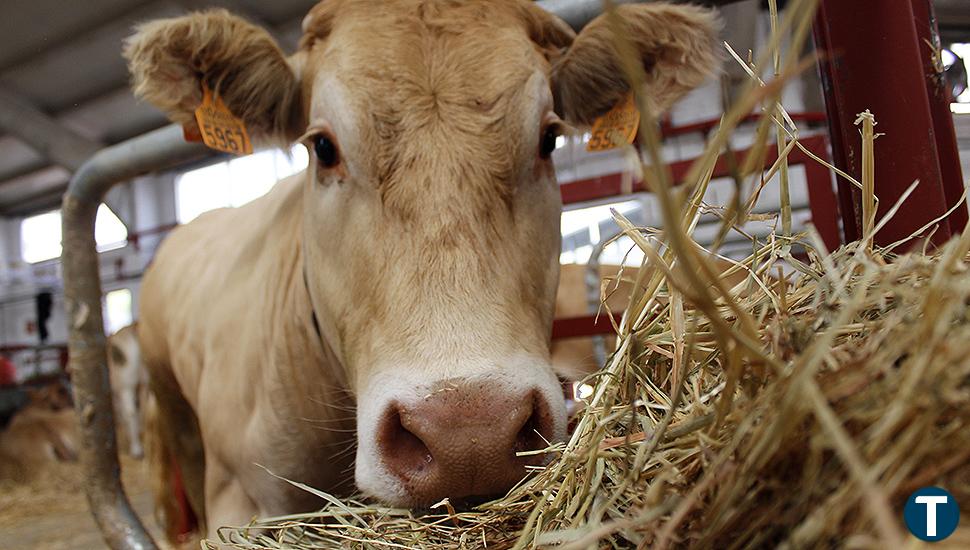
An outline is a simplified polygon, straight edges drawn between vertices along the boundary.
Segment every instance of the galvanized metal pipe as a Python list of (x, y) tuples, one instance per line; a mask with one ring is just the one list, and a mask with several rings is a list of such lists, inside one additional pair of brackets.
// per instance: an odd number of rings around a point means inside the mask
[(69, 328), (69, 368), (73, 381), (76, 409), (80, 420), (82, 440), (80, 458), (89, 505), (106, 542), (113, 549), (147, 550), (157, 548), (132, 509), (121, 485), (102, 311), (102, 292), (94, 230), (97, 209), (107, 191), (115, 184), (149, 172), (167, 169), (212, 154), (204, 145), (184, 142), (181, 127), (172, 125), (99, 151), (75, 173), (65, 194), (62, 210), (63, 251), (62, 258), (65, 297)]
[[(621, 233), (617, 233), (609, 237), (603, 238), (594, 245), (587, 263), (584, 275), (588, 311), (589, 315), (597, 315), (601, 312), (602, 292), (602, 277), (600, 271), (600, 257), (608, 244), (614, 241)], [(605, 365), (607, 353), (606, 346), (606, 337), (602, 335), (596, 335), (592, 337), (593, 349), (593, 358), (597, 365)]]

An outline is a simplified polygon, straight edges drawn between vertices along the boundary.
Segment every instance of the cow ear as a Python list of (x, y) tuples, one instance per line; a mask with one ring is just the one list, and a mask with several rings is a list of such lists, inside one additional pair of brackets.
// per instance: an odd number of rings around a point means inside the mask
[(578, 35), (569, 50), (553, 67), (552, 80), (557, 112), (566, 120), (579, 126), (587, 126), (623, 99), (630, 89), (616, 46), (614, 31), (625, 33), (642, 63), (646, 77), (644, 93), (655, 114), (664, 111), (686, 92), (699, 85), (714, 72), (720, 61), (715, 42), (720, 25), (715, 13), (709, 9), (694, 6), (652, 3), (648, 4), (629, 4), (616, 6), (615, 19), (604, 13), (592, 21)]
[(300, 96), (298, 75), (272, 37), (264, 30), (224, 10), (211, 10), (174, 18), (154, 21), (138, 26), (135, 34), (126, 41), (124, 55), (128, 62), (134, 94), (162, 109), (174, 122), (192, 127), (196, 125), (194, 113), (201, 102), (203, 83), (219, 96), (234, 115), (244, 121), (254, 138), (261, 141), (288, 142), (300, 136), (303, 116)]
[(575, 33), (563, 20), (532, 2), (516, 4), (519, 18), (524, 25), (529, 37), (550, 62), (558, 58), (573, 42), (575, 38)]

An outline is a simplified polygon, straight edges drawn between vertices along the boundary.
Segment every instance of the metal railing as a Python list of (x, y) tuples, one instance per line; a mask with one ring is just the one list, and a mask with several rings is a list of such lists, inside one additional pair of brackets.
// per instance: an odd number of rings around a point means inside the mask
[(101, 298), (102, 292), (94, 230), (97, 207), (113, 185), (140, 175), (169, 168), (211, 154), (202, 144), (184, 142), (181, 127), (172, 125), (104, 149), (96, 154), (75, 173), (65, 194), (62, 208), (63, 240), (62, 268), (69, 329), (69, 369), (75, 389), (75, 406), (79, 416), (82, 439), (80, 459), (88, 501), (99, 528), (110, 548), (136, 550), (157, 548), (131, 507), (121, 485), (108, 370)]

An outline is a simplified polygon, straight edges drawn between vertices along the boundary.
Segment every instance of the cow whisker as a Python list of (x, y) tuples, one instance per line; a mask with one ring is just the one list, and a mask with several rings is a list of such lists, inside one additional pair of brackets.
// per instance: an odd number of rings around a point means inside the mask
[(335, 461), (354, 455), (356, 451), (356, 444), (352, 443), (344, 448), (331, 454), (330, 459)]
[(355, 404), (345, 405), (319, 400), (311, 397), (310, 402), (319, 405), (333, 409), (349, 412), (356, 414), (357, 409)]
[(348, 467), (341, 471), (341, 476), (345, 476), (353, 474), (355, 470), (355, 461), (351, 461), (350, 465)]
[(356, 434), (358, 430), (354, 429), (336, 428), (332, 428), (324, 426), (312, 426), (316, 429), (322, 431), (337, 433)]
[(356, 420), (356, 418), (351, 416), (346, 417), (328, 418), (320, 418), (300, 417), (297, 419), (308, 423), (319, 424), (326, 424), (331, 423), (333, 424), (350, 422)]

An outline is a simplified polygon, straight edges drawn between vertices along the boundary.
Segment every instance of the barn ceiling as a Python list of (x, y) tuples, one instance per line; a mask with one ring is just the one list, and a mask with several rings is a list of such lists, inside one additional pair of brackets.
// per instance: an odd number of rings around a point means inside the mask
[[(77, 158), (83, 159), (102, 146), (118, 142), (164, 125), (167, 119), (150, 105), (136, 101), (129, 90), (127, 70), (120, 54), (122, 40), (128, 36), (136, 23), (160, 17), (168, 17), (207, 7), (219, 6), (228, 8), (271, 30), (285, 49), (293, 49), (299, 38), (302, 18), (317, 0), (221, 0), (86, 0), (82, 2), (65, 2), (61, 0), (4, 0), (0, 9), (0, 111), (29, 122), (31, 127), (49, 147), (42, 153), (11, 133), (0, 132), (0, 215), (16, 216), (56, 207)], [(0, 127), (4, 127), (5, 115), (0, 113)]]
[[(127, 71), (120, 55), (121, 43), (137, 22), (213, 6), (226, 7), (271, 30), (286, 50), (294, 47), (299, 37), (300, 21), (316, 0), (88, 0), (68, 3), (61, 0), (4, 0), (0, 9), (0, 128), (30, 127), (31, 137), (0, 132), (0, 216), (18, 216), (56, 207), (72, 169), (99, 147), (121, 141), (166, 124), (165, 118), (157, 110), (134, 99), (127, 86)], [(970, 38), (970, 11), (965, 0), (936, 0), (941, 27), (952, 39)]]

